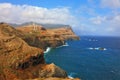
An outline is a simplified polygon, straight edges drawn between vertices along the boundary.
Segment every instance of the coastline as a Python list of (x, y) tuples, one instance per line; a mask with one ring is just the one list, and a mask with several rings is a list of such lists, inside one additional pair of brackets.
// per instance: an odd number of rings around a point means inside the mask
[[(67, 37), (65, 39), (65, 35), (63, 38), (63, 35), (60, 33), (56, 35), (57, 34), (53, 34), (53, 32), (51, 30), (49, 31), (43, 28), (38, 26), (37, 29), (38, 27), (37, 31), (33, 31), (33, 27), (19, 27), (19, 29), (16, 29), (9, 25), (5, 23), (0, 23), (0, 36), (1, 34), (0, 46), (1, 50), (0, 51), (0, 61), (1, 69), (0, 67), (1, 72), (0, 73), (0, 77), (2, 80), (21, 79), (27, 79), (32, 78), (30, 79), (37, 78), (35, 79), (40, 78), (45, 77), (43, 78), (50, 77), (64, 78), (68, 78), (67, 73), (63, 70), (57, 66), (53, 64), (46, 64), (45, 60), (44, 59), (44, 53), (47, 53), (51, 48), (55, 48), (58, 46), (64, 45), (64, 41), (71, 38), (67, 35), (69, 35), (68, 33), (71, 33), (72, 30), (69, 30), (68, 28), (63, 28), (60, 30), (64, 32), (68, 29), (68, 31), (69, 32), (66, 32)], [(77, 36), (73, 33), (71, 34)], [(75, 37), (75, 39), (79, 39), (76, 37)], [(72, 40), (74, 37), (71, 37)], [(7, 70), (7, 72), (5, 71), (3, 70)], [(56, 30), (59, 31), (59, 29)], [(47, 49), (46, 50), (46, 51), (43, 50)], [(7, 75), (10, 74), (12, 75)], [(5, 75), (6, 77), (3, 76)], [(50, 33), (52, 32), (52, 34)], [(14, 38), (13, 36), (14, 34)], [(33, 73), (34, 71), (34, 75)], [(14, 72), (11, 72), (12, 71)], [(49, 71), (51, 72), (48, 72)]]
[[(47, 48), (44, 52), (44, 57), (46, 54), (50, 54), (48, 53), (53, 49), (55, 48), (48, 47)], [(70, 79), (75, 80), (73, 79), (77, 80), (77, 78), (74, 78), (72, 75), (74, 74), (72, 73), (67, 75), (68, 79)], [(56, 47), (57, 48), (66, 47), (70, 45), (66, 42), (64, 45)], [(78, 80), (79, 80), (79, 79), (78, 78)]]

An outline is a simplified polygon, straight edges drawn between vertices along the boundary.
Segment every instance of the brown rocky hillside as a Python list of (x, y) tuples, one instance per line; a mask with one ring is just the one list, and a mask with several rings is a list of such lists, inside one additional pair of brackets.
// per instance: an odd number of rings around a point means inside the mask
[[(44, 35), (49, 33), (45, 29), (41, 27), (42, 28), (36, 29), (39, 31), (32, 31), (27, 29), (27, 30), (32, 32), (28, 33), (21, 30), (17, 30), (14, 28), (5, 23), (0, 23), (0, 80), (24, 80), (35, 79), (36, 77), (36, 80), (54, 80), (65, 79), (66, 77), (66, 80), (68, 79), (67, 76), (66, 72), (54, 64), (46, 64), (44, 60), (44, 56), (43, 49), (39, 48), (44, 46), (42, 46), (39, 47), (38, 44), (38, 43), (42, 44), (43, 43), (39, 41), (43, 41), (45, 40), (40, 38), (42, 35), (40, 30), (42, 30)], [(47, 45), (47, 43), (45, 43), (46, 47), (47, 47), (49, 43), (49, 45), (50, 47), (53, 43), (50, 44), (50, 41)], [(27, 28), (22, 28), (23, 30), (25, 29)]]
[(71, 28), (66, 28), (68, 27), (63, 28), (59, 28), (47, 29), (44, 28), (40, 25), (25, 25), (27, 26), (23, 26), (17, 27), (17, 30), (19, 30), (25, 34), (27, 35), (23, 37), (25, 38), (23, 38), (29, 45), (41, 48), (45, 50), (47, 47), (54, 47), (52, 48), (57, 47), (63, 45), (64, 45), (66, 40), (79, 40), (79, 37), (75, 35)]

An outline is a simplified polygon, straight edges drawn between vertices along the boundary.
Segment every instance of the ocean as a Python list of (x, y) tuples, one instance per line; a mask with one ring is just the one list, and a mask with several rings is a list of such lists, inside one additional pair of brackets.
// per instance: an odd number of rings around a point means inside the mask
[(99, 37), (87, 36), (83, 36), (82, 35), (81, 40), (77, 41), (67, 41), (66, 45), (61, 46), (53, 49), (49, 48), (48, 49), (44, 56), (47, 63), (53, 63), (65, 70), (68, 74), (70, 78), (71, 77), (76, 78), (77, 77), (81, 79), (82, 80), (120, 80), (120, 37)]

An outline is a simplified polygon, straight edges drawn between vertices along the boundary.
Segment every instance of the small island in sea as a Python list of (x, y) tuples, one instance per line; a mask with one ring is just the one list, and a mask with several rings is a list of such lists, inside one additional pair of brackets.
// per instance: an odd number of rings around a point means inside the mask
[(120, 0), (0, 0), (0, 80), (120, 80)]
[(6, 23), (1, 22), (0, 25), (0, 80), (80, 80), (77, 78), (69, 78), (66, 71), (62, 69), (53, 63), (49, 64), (46, 63), (44, 57), (44, 53), (48, 47), (55, 48), (60, 46), (65, 45), (66, 41), (69, 40), (79, 40), (79, 38), (80, 37), (76, 36), (71, 27), (66, 25), (57, 27), (58, 28), (45, 28), (41, 25), (40, 25), (33, 23), (21, 25), (19, 25), (16, 27)]

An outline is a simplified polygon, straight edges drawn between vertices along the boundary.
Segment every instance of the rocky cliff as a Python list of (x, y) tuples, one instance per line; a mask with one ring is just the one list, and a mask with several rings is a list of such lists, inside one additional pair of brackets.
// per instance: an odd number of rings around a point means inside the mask
[(37, 47), (44, 49), (46, 49), (48, 47), (52, 47), (54, 48), (59, 46), (64, 45), (66, 40), (79, 40), (79, 37), (75, 35), (71, 28), (72, 27), (66, 27), (66, 26), (58, 28), (46, 29), (42, 26), (40, 25), (34, 25), (36, 24), (32, 25), (33, 24), (29, 25), (28, 25), (17, 27), (17, 31), (18, 30), (22, 31), (25, 35), (23, 38), (29, 45)]
[(65, 40), (79, 40), (79, 37), (75, 35), (75, 34), (70, 26), (63, 26), (65, 27), (56, 28), (48, 29), (48, 32), (51, 33), (52, 32), (54, 34), (59, 35)]
[[(0, 23), (0, 80), (25, 80), (38, 78), (38, 80), (54, 80), (68, 79), (67, 77), (67, 73), (63, 70), (54, 64), (46, 64), (44, 58), (43, 49), (44, 49), (48, 46), (54, 46), (52, 47), (58, 46), (62, 44), (64, 44), (63, 38), (58, 35), (57, 34), (57, 38), (55, 34), (51, 35), (45, 28), (41, 27), (36, 27), (35, 31), (33, 28), (34, 27), (27, 27), (16, 29), (12, 27), (7, 24), (3, 23)], [(54, 43), (55, 41), (55, 45)]]

